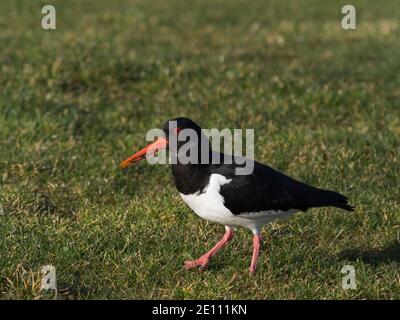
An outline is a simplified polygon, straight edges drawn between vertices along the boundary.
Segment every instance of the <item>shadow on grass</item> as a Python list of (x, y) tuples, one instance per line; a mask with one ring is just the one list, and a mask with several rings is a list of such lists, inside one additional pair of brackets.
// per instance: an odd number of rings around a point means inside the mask
[(343, 259), (351, 260), (355, 260), (359, 259), (365, 263), (372, 265), (376, 265), (390, 263), (400, 263), (400, 244), (398, 241), (394, 241), (386, 247), (382, 249), (373, 249), (369, 250), (355, 249), (349, 249), (342, 252), (340, 256)]

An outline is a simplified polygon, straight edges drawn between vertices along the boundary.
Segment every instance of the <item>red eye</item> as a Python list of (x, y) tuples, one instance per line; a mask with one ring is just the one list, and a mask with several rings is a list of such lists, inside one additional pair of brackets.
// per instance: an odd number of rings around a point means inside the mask
[(175, 128), (174, 127), (173, 131), (177, 136), (181, 130), (181, 128), (177, 128), (179, 127)]

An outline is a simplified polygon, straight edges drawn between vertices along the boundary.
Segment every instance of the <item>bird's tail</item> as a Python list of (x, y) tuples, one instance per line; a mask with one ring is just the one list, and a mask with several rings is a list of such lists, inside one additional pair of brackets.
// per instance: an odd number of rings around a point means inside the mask
[(349, 211), (354, 211), (354, 207), (350, 205), (349, 206), (348, 200), (346, 197), (336, 192), (328, 190), (317, 189), (315, 193), (311, 195), (310, 199), (310, 206), (314, 207), (318, 207), (331, 206), (343, 209)]

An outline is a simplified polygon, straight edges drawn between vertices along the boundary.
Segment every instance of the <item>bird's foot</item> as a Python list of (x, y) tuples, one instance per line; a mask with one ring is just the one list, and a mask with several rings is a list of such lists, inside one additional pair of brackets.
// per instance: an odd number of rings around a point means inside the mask
[(200, 270), (203, 270), (207, 268), (209, 264), (210, 260), (210, 258), (208, 257), (202, 257), (198, 259), (191, 261), (189, 260), (184, 262), (184, 267), (187, 271), (188, 270), (199, 267)]
[(256, 268), (252, 266), (250, 266), (249, 269), (251, 275), (254, 275), (256, 272)]

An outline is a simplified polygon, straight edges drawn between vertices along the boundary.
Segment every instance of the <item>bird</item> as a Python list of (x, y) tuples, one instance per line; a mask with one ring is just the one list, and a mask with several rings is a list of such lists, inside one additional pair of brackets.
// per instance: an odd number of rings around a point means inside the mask
[[(249, 270), (252, 275), (256, 272), (262, 239), (261, 234), (262, 227), (276, 219), (287, 218), (298, 212), (306, 212), (309, 208), (322, 207), (335, 207), (349, 211), (354, 211), (354, 207), (349, 204), (345, 196), (333, 191), (321, 189), (296, 180), (268, 166), (254, 160), (254, 165), (251, 173), (238, 175), (236, 170), (243, 161), (240, 157), (212, 150), (209, 139), (205, 135), (202, 128), (189, 118), (179, 117), (167, 121), (163, 127), (164, 136), (160, 137), (155, 141), (120, 163), (120, 168), (126, 168), (150, 155), (156, 155), (161, 149), (168, 149), (171, 157), (175, 156), (175, 162), (171, 161), (170, 165), (175, 186), (183, 201), (200, 217), (213, 223), (225, 225), (225, 232), (221, 240), (207, 252), (197, 259), (183, 262), (186, 270), (193, 269), (205, 270), (209, 265), (212, 257), (232, 240), (235, 231), (239, 226), (251, 231), (253, 235), (253, 251)], [(194, 158), (198, 160), (187, 163), (180, 160), (179, 156), (181, 152), (187, 152), (186, 143), (193, 150)], [(179, 135), (188, 130), (197, 134), (198, 139), (181, 138)], [(171, 147), (175, 140), (177, 146)], [(217, 158), (220, 161), (210, 161)], [(204, 159), (209, 161), (200, 161)]]

